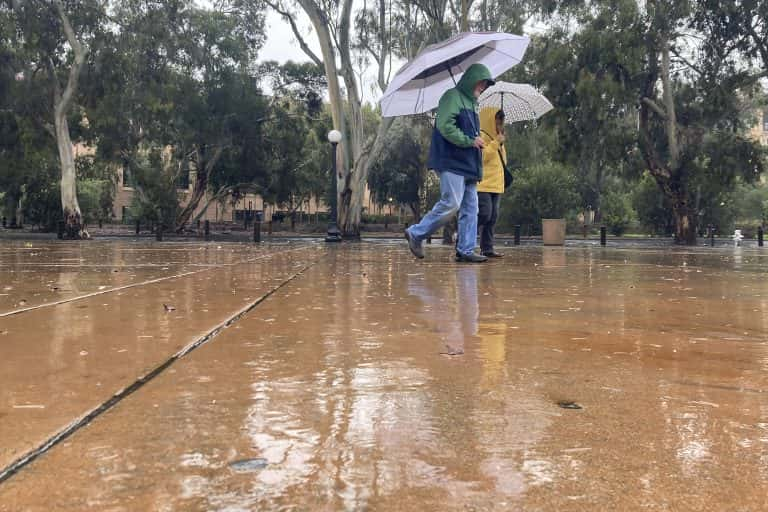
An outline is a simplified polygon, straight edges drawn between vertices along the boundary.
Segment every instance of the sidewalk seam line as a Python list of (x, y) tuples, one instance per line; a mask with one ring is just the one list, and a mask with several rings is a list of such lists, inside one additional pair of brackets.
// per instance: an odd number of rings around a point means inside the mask
[(52, 448), (89, 424), (102, 414), (108, 411), (152, 380), (160, 375), (177, 361), (196, 349), (212, 340), (222, 331), (235, 323), (281, 289), (302, 275), (320, 260), (316, 259), (306, 264), (302, 268), (243, 308), (239, 310), (227, 319), (215, 326), (205, 334), (188, 344), (163, 361), (148, 372), (140, 376), (127, 386), (123, 388), (79, 418), (73, 421), (63, 429), (48, 438), (44, 443), (21, 456), (0, 471), (0, 485)]
[[(193, 271), (159, 278), (100, 291), (93, 292), (63, 300), (18, 309), (2, 313), (0, 313), (0, 319), (20, 314), (45, 308), (69, 303), (111, 293), (146, 285), (156, 284), (165, 281), (189, 276), (237, 265), (250, 263), (280, 254), (284, 253), (274, 253), (260, 256), (247, 260), (213, 266)], [(285, 253), (299, 250), (306, 249), (306, 247), (301, 247), (286, 251)]]

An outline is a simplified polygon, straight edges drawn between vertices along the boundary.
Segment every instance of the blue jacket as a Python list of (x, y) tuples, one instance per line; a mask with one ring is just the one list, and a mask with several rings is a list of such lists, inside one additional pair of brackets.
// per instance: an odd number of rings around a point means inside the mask
[(480, 121), (477, 112), (477, 101), (473, 94), (477, 83), (483, 80), (492, 81), (489, 70), (482, 64), (474, 64), (467, 69), (455, 88), (448, 91), (442, 96), (439, 103), (436, 124), (433, 133), (427, 166), (439, 172), (447, 171), (464, 176), (469, 180), (477, 182), (482, 179), (482, 152), (473, 146), (475, 138), (480, 135)]

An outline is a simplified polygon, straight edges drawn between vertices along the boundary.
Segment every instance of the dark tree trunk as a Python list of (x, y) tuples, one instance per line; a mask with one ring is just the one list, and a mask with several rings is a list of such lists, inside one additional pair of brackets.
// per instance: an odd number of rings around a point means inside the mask
[(695, 211), (691, 208), (686, 193), (673, 198), (673, 211), (675, 219), (675, 243), (682, 245), (693, 246), (697, 245), (697, 216)]

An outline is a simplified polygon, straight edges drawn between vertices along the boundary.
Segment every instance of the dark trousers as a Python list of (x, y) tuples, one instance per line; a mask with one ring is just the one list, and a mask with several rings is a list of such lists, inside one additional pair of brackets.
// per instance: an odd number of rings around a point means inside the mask
[(494, 237), (495, 227), (498, 217), (501, 194), (497, 193), (492, 193), (480, 192), (478, 195), (479, 211), (478, 216), (478, 228), (480, 232), (481, 243), (480, 247), (482, 253), (494, 252)]

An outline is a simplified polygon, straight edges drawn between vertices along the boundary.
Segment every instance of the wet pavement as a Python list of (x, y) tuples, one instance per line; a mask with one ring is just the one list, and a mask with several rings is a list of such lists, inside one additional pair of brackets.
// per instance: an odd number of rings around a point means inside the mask
[[(92, 254), (80, 269), (60, 268), (59, 286), (74, 291), (62, 303), (9, 313), (0, 318), (0, 467), (5, 468), (28, 452), (41, 445), (168, 360), (199, 340), (303, 268), (317, 257), (309, 247), (289, 248), (282, 246), (271, 251), (240, 246), (222, 247), (210, 245), (210, 255), (183, 255), (184, 247), (142, 250), (118, 243), (104, 259)], [(52, 271), (47, 267), (39, 272), (43, 277), (14, 281), (16, 275), (30, 268), (25, 259), (10, 259), (6, 251), (3, 256), (0, 286), (5, 287), (10, 297), (34, 297), (46, 292)], [(136, 267), (144, 261), (155, 261), (155, 281), (120, 283), (119, 277), (94, 296), (92, 283), (107, 283), (103, 276), (136, 275)], [(47, 261), (70, 261), (71, 252), (52, 249)], [(110, 250), (110, 246), (95, 244), (93, 252)]]
[[(0, 484), (0, 511), (165, 510), (713, 510), (768, 510), (768, 254), (752, 250), (633, 250), (589, 248), (509, 248), (505, 260), (475, 267), (452, 264), (450, 250), (434, 246), (424, 262), (415, 262), (401, 244), (376, 243), (332, 247), (296, 244), (288, 247), (207, 246), (208, 255), (162, 245), (116, 245), (127, 253), (141, 246), (151, 252), (142, 262), (165, 265), (168, 272), (205, 271), (0, 318), (0, 398), (0, 468), (155, 366), (256, 301), (256, 295), (271, 294), (197, 349), (185, 354), (146, 383)], [(140, 264), (136, 255), (120, 260), (127, 267)], [(83, 267), (81, 283), (97, 271)], [(43, 280), (32, 280), (27, 295)], [(162, 308), (173, 297), (174, 311)]]

